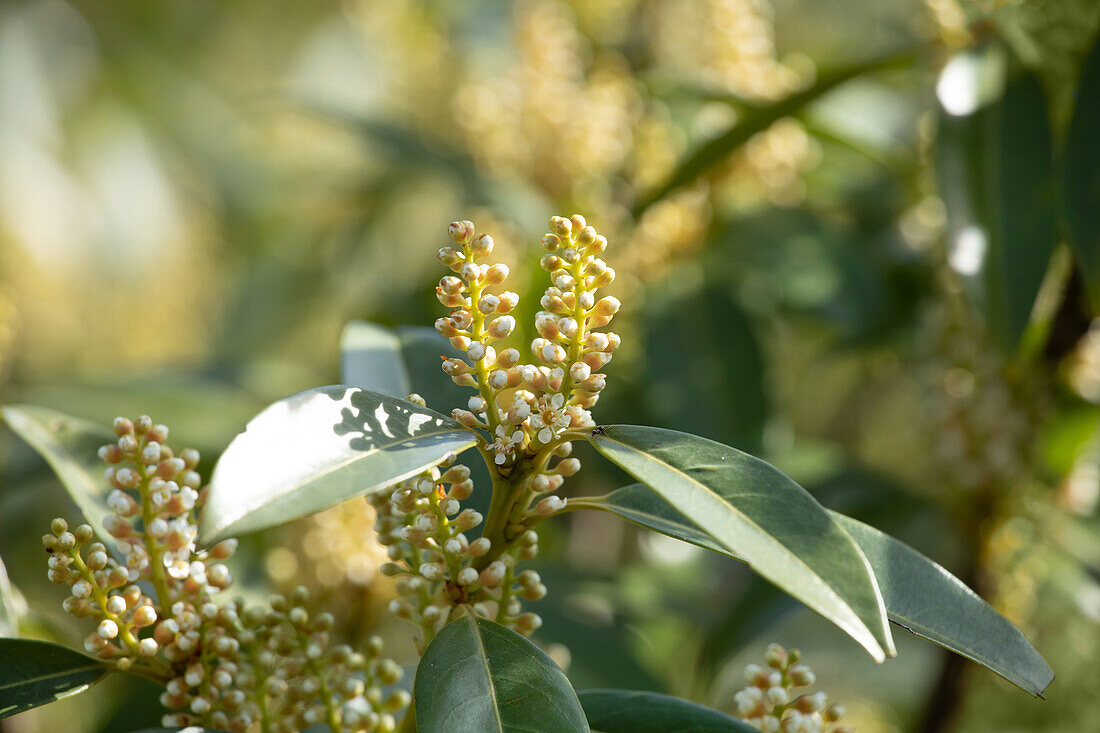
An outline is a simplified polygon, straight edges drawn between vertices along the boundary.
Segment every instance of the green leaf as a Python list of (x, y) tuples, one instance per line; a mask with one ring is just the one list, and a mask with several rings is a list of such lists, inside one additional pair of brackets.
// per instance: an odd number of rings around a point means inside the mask
[[(966, 278), (969, 288), (980, 305), (992, 333), (1007, 352), (1014, 352), (1027, 326), (1057, 240), (1053, 137), (1043, 89), (1037, 77), (1017, 63), (999, 61), (998, 47), (992, 45), (983, 52), (968, 52), (966, 64), (948, 64), (937, 88), (948, 109), (941, 117), (937, 143), (937, 172), (941, 196), (947, 206), (950, 266)], [(971, 110), (962, 91), (981, 84), (983, 64), (992, 65), (1008, 63), (1004, 92), (991, 103)]]
[(731, 716), (693, 702), (660, 693), (613, 689), (597, 689), (577, 692), (592, 730), (601, 733), (757, 733), (757, 729)]
[(108, 665), (56, 644), (33, 640), (0, 638), (0, 719), (82, 692), (103, 677), (111, 669)]
[(408, 396), (412, 391), (410, 381), (401, 352), (401, 341), (393, 331), (382, 326), (362, 320), (353, 320), (346, 325), (341, 338), (341, 371), (343, 383), (402, 398)]
[(596, 449), (676, 507), (710, 542), (744, 558), (760, 574), (841, 628), (879, 661), (895, 654), (882, 597), (868, 561), (854, 541), (803, 488), (770, 464), (728, 446), (685, 433), (657, 428), (633, 426), (610, 426), (593, 432), (589, 440)]
[(465, 404), (469, 393), (455, 384), (441, 370), (440, 356), (452, 357), (460, 355), (447, 340), (431, 327), (399, 326), (392, 329), (362, 320), (347, 323), (341, 340), (342, 360), (342, 377), (345, 384), (384, 393), (403, 399), (411, 393), (420, 394), (431, 408), (443, 410)]
[[(641, 396), (653, 417), (652, 422), (676, 429), (687, 429), (712, 436), (748, 451), (759, 450), (768, 411), (763, 354), (749, 318), (726, 284), (714, 282), (686, 293), (648, 299), (645, 319), (646, 369)], [(721, 332), (724, 338), (716, 339), (711, 335)], [(684, 320), (683, 313), (692, 313), (692, 318)]]
[(636, 220), (650, 207), (673, 191), (697, 179), (725, 160), (756, 134), (765, 130), (780, 119), (797, 114), (805, 107), (836, 87), (859, 76), (885, 68), (905, 66), (913, 61), (912, 54), (904, 52), (848, 66), (819, 74), (815, 83), (806, 89), (766, 106), (750, 107), (730, 129), (698, 147), (680, 163), (665, 182), (639, 201), (634, 210)]
[(135, 731), (131, 733), (227, 733), (220, 729), (206, 728), (195, 726), (189, 726), (182, 728), (177, 727), (171, 728), (147, 728)]
[(99, 446), (116, 441), (114, 433), (103, 426), (50, 409), (31, 405), (9, 405), (3, 407), (0, 415), (8, 426), (44, 458), (60, 480), (83, 515), (99, 536), (113, 546), (113, 539), (102, 529), (102, 521), (109, 512), (105, 499), (111, 489), (104, 475), (105, 466), (98, 457)]
[(18, 635), (19, 625), (19, 620), (21, 616), (21, 598), (17, 598), (15, 589), (11, 584), (4, 561), (0, 557), (0, 637), (10, 637)]
[(215, 466), (199, 529), (203, 543), (255, 531), (306, 516), (356, 496), (382, 489), (439, 463), (448, 452), (460, 452), (476, 444), (475, 435), (451, 419), (406, 401), (374, 392), (340, 385), (311, 389), (276, 402), (250, 421), (245, 431), (232, 441)]
[(414, 695), (418, 729), (427, 733), (438, 731), (462, 731), (466, 733), (516, 733), (589, 731), (585, 716), (574, 691), (564, 673), (547, 655), (528, 639), (499, 624), (465, 614), (443, 628), (429, 644), (418, 667), (414, 685)]
[(1094, 307), (1100, 307), (1100, 215), (1100, 157), (1100, 42), (1099, 34), (1083, 65), (1080, 82), (1075, 95), (1076, 101), (1065, 143), (1064, 162), (1064, 181), (1065, 211), (1072, 247), (1078, 261)]
[(1025, 637), (1023, 633), (964, 584), (940, 566), (905, 544), (868, 525), (834, 512), (834, 518), (861, 546), (875, 569), (892, 621), (918, 635), (985, 666), (1022, 689), (1038, 697), (1054, 678), (1052, 670)]
[[(860, 546), (870, 562), (883, 594), (889, 619), (920, 637), (927, 639), (983, 665), (1032, 694), (1040, 695), (1053, 678), (1050, 668), (1019, 630), (960, 581), (940, 566), (901, 542), (868, 525), (836, 512), (830, 512), (833, 518)], [(601, 497), (574, 501), (578, 508), (592, 508), (610, 512), (648, 528), (739, 560), (744, 559), (723, 548), (695, 526), (681, 513), (646, 486), (633, 484)]]

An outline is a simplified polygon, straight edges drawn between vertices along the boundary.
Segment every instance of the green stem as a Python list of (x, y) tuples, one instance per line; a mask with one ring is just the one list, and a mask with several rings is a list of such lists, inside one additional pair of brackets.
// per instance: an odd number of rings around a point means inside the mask
[(573, 318), (577, 324), (577, 330), (571, 339), (568, 355), (565, 364), (565, 374), (559, 391), (566, 396), (567, 401), (572, 402), (572, 392), (575, 384), (569, 368), (574, 364), (582, 359), (583, 346), (587, 331), (587, 324), (588, 314), (581, 305), (581, 293), (585, 292), (583, 285), (585, 257), (580, 257), (578, 261), (570, 266), (570, 272), (574, 279), (573, 293), (574, 297), (574, 305)]
[[(490, 436), (495, 440), (497, 428), (500, 424), (499, 410), (494, 391), (487, 381), (488, 369), (484, 358), (474, 361), (474, 367), (479, 393), (486, 403), (486, 413)], [(485, 287), (481, 282), (474, 282), (470, 286), (471, 339), (486, 345), (485, 316), (478, 308), (478, 302)], [(470, 246), (465, 244), (464, 250), (468, 262), (473, 262), (474, 258)]]
[[(129, 625), (117, 615), (109, 611), (107, 607), (108, 598), (106, 594), (96, 581), (94, 574), (83, 561), (78, 548), (74, 548), (67, 553), (79, 571), (80, 577), (91, 586), (92, 595), (98, 606), (104, 618), (108, 619), (115, 623), (119, 631), (118, 637), (133, 655), (139, 656), (139, 641), (133, 634)], [(160, 681), (163, 683), (174, 676), (170, 668), (162, 662), (154, 658), (149, 663), (159, 667)]]
[[(166, 577), (160, 542), (149, 534), (149, 526), (156, 518), (156, 513), (152, 504), (149, 485), (150, 477), (146, 475), (144, 467), (135, 462), (136, 469), (141, 478), (138, 488), (141, 500), (143, 527), (142, 535), (145, 548), (149, 559), (151, 580), (157, 597), (158, 605), (162, 608), (169, 608), (172, 604), (172, 599)], [(144, 438), (138, 450), (139, 457), (146, 442)]]
[(311, 673), (318, 678), (320, 688), (319, 692), (322, 703), (326, 711), (326, 723), (333, 733), (341, 733), (342, 729), (340, 710), (334, 702), (334, 697), (324, 675), (324, 671), (315, 659), (311, 658), (305, 653), (310, 642), (310, 636), (300, 629), (297, 625), (291, 624), (306, 659), (307, 666)]

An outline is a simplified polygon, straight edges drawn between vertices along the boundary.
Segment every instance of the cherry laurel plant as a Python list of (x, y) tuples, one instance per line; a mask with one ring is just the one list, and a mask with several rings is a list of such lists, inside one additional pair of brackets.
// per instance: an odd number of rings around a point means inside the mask
[[(370, 354), (388, 361), (358, 384), (321, 387), (290, 396), (261, 412), (222, 454), (206, 487), (198, 473), (199, 454), (167, 447), (168, 429), (145, 417), (115, 420), (115, 440), (103, 448), (106, 545), (88, 523), (72, 529), (60, 518), (44, 538), (51, 580), (69, 587), (64, 609), (95, 623), (82, 655), (45, 642), (0, 638), (0, 690), (14, 690), (11, 705), (0, 696), (0, 717), (82, 690), (111, 670), (138, 675), (163, 685), (164, 725), (275, 733), (319, 725), (333, 731), (603, 731), (757, 730), (811, 733), (828, 730), (843, 712), (820, 693), (794, 695), (815, 680), (794, 649), (769, 648), (766, 669), (749, 666), (746, 687), (726, 703), (735, 716), (662, 694), (621, 690), (574, 690), (564, 672), (529, 637), (542, 626), (538, 613), (525, 607), (548, 594), (538, 573), (521, 565), (538, 554), (538, 526), (549, 518), (579, 510), (599, 510), (751, 565), (752, 569), (839, 627), (879, 662), (895, 654), (888, 620), (976, 662), (1038, 697), (1053, 677), (1051, 670), (1019, 631), (947, 571), (902, 543), (861, 522), (827, 510), (777, 468), (733, 448), (685, 433), (643, 426), (597, 425), (591, 412), (607, 383), (603, 371), (621, 344), (618, 334), (605, 330), (621, 307), (617, 298), (597, 295), (616, 275), (602, 258), (609, 242), (580, 216), (551, 218), (539, 264), (550, 274), (527, 349), (512, 345), (519, 295), (503, 288), (509, 268), (489, 261), (495, 243), (466, 220), (453, 223), (437, 258), (451, 271), (440, 280), (435, 295), (448, 311), (422, 339), (459, 355), (443, 356), (443, 370), (457, 386), (472, 389), (466, 405), (446, 416), (380, 373), (404, 373), (401, 337), (372, 325)], [(227, 564), (239, 536), (305, 516), (361, 495), (374, 506), (376, 535), (390, 556), (380, 571), (397, 579), (391, 613), (414, 624), (419, 661), (410, 692), (375, 636), (361, 650), (335, 643), (332, 616), (311, 613), (304, 588), (256, 608), (221, 598), (233, 580)], [(75, 474), (71, 422), (28, 406), (8, 406), (4, 421), (48, 458), (80, 506), (88, 513), (87, 480)], [(580, 439), (639, 481), (603, 496), (563, 498), (558, 489), (582, 467), (571, 448)], [(458, 454), (473, 447), (484, 460), (491, 485), (478, 488)], [(487, 490), (486, 515), (462, 503)]]

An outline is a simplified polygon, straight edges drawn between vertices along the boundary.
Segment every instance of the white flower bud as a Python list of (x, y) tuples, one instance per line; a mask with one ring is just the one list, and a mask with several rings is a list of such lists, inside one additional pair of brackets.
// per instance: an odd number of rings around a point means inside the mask
[(441, 580), (444, 576), (444, 568), (442, 564), (438, 563), (424, 563), (419, 566), (419, 572), (422, 577), (429, 581), (436, 581)]
[(122, 596), (114, 595), (108, 599), (106, 606), (107, 611), (115, 615), (125, 612), (127, 605), (125, 600)]
[(478, 573), (473, 567), (467, 567), (459, 571), (456, 581), (461, 586), (471, 585), (478, 580)]
[(141, 656), (148, 657), (154, 656), (157, 652), (159, 647), (157, 641), (152, 638), (145, 638), (140, 641), (138, 645), (138, 651)]
[(97, 634), (102, 638), (107, 640), (114, 639), (119, 633), (118, 625), (113, 621), (109, 619), (103, 619), (100, 623), (97, 629)]
[(484, 358), (486, 353), (484, 344), (478, 341), (472, 341), (468, 346), (466, 350), (471, 359), (478, 361)]
[(82, 579), (72, 585), (71, 591), (73, 596), (79, 599), (86, 599), (91, 595), (92, 589), (90, 584)]
[(502, 368), (507, 369), (517, 364), (521, 358), (521, 354), (517, 349), (509, 348), (501, 352), (497, 358), (497, 364)]
[(155, 608), (151, 605), (142, 605), (135, 610), (132, 618), (135, 624), (142, 627), (152, 625), (157, 619), (157, 614)]
[(468, 406), (471, 411), (475, 413), (482, 413), (486, 411), (487, 407), (486, 401), (479, 395), (475, 395), (468, 400)]
[(591, 374), (591, 369), (588, 364), (581, 362), (576, 362), (571, 365), (569, 372), (571, 378), (576, 382), (582, 382), (589, 378)]
[(500, 302), (500, 300), (498, 296), (491, 294), (486, 294), (480, 298), (477, 304), (478, 310), (482, 313), (487, 315), (495, 312)]
[(561, 363), (566, 357), (566, 351), (560, 346), (553, 343), (545, 343), (541, 348), (539, 353), (543, 360), (550, 363)]
[(465, 263), (458, 272), (464, 281), (474, 283), (478, 281), (481, 275), (481, 269), (475, 263)]
[(494, 561), (487, 566), (481, 573), (480, 578), (483, 585), (487, 587), (495, 587), (500, 584), (505, 576), (507, 569), (504, 563), (500, 561)]
[(536, 511), (543, 516), (549, 516), (565, 508), (566, 504), (566, 499), (555, 495), (546, 497), (539, 502), (536, 507)]
[(159, 517), (150, 522), (147, 531), (150, 537), (157, 538), (164, 537), (168, 532), (168, 523), (163, 519)]
[(480, 537), (469, 544), (469, 553), (474, 557), (481, 557), (488, 553), (491, 547), (491, 542), (488, 538)]
[(779, 686), (767, 688), (765, 695), (769, 703), (775, 706), (784, 705), (789, 701), (789, 697), (786, 688)]
[(482, 256), (488, 255), (492, 252), (494, 244), (493, 240), (491, 236), (483, 233), (474, 237), (470, 244), (470, 248), (473, 253)]
[(506, 338), (514, 331), (516, 324), (515, 318), (510, 315), (502, 315), (493, 320), (488, 327), (489, 334), (495, 338)]

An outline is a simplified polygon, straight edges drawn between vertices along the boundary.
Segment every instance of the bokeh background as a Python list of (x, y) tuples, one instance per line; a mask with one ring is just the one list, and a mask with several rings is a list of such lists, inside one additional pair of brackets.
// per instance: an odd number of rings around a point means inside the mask
[[(878, 668), (846, 636), (735, 564), (584, 511), (549, 529), (538, 564), (550, 590), (537, 639), (565, 663), (574, 685), (663, 690), (730, 711), (742, 670), (771, 640), (798, 647), (858, 731), (1082, 731), (1100, 728), (1099, 438), (1100, 326), (1091, 327), (1090, 274), (1075, 260), (1045, 165), (1066, 158), (1080, 79), (1100, 23), (1100, 5), (1091, 0), (367, 0), (274, 3), (257, 0), (136, 3), (36, 0), (0, 3), (0, 402), (40, 404), (97, 421), (145, 412), (173, 427), (173, 444), (199, 447), (207, 469), (248, 418), (272, 400), (339, 379), (339, 335), (349, 319), (427, 326), (440, 310), (432, 295), (448, 221), (467, 217), (494, 236), (515, 288), (534, 302), (543, 286), (536, 245), (549, 215), (579, 212), (609, 238), (622, 339), (596, 419), (686, 429), (764, 456), (805, 485), (823, 502), (903, 538), (962, 577), (1025, 631), (1058, 673), (1044, 703), (898, 629), (899, 658)], [(246, 540), (237, 561), (238, 593), (254, 598), (305, 579), (351, 640), (382, 632), (407, 664), (415, 661), (406, 630), (383, 614), (392, 589), (375, 571), (382, 560), (362, 501)], [(77, 514), (40, 458), (6, 430), (0, 437), (0, 543), (21, 633), (78, 644), (86, 631), (62, 611), (37, 539), (55, 514)], [(112, 678), (95, 692), (0, 722), (0, 731), (124, 731), (158, 721), (155, 697), (145, 685)], [(593, 457), (566, 492), (600, 493), (622, 480)]]

